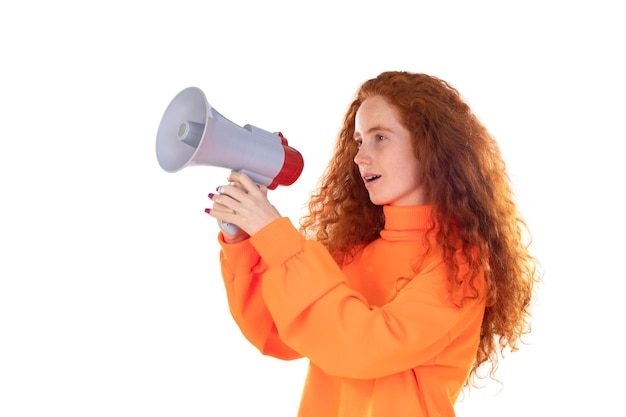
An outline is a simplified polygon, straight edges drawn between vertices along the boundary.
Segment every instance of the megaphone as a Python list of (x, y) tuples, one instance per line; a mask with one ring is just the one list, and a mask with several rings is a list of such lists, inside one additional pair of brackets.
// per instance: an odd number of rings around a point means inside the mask
[[(196, 87), (189, 87), (179, 92), (168, 105), (163, 115), (157, 132), (156, 147), (157, 159), (162, 169), (168, 172), (176, 172), (186, 167), (198, 165), (207, 165), (227, 168), (247, 174), (256, 183), (274, 189), (279, 185), (287, 186), (293, 184), (299, 177), (303, 169), (304, 162), (300, 153), (289, 145), (287, 139), (279, 132), (273, 133), (249, 124), (241, 127), (223, 116), (209, 104), (203, 91)], [(223, 229), (231, 234), (238, 230), (232, 225), (223, 224)]]

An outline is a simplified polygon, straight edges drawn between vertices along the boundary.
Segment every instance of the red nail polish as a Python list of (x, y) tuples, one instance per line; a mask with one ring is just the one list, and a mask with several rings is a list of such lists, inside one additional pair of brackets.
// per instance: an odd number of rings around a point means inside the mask
[(213, 193), (209, 193), (208, 196), (209, 199), (211, 199), (216, 195)]
[(205, 208), (205, 212), (208, 213), (210, 213), (211, 209), (209, 208)]

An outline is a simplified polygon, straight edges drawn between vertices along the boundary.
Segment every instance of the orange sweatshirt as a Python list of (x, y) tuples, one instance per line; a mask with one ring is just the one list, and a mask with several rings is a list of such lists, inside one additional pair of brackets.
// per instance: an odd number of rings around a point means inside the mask
[(299, 410), (299, 417), (349, 417), (454, 416), (454, 404), (466, 380), (477, 350), (484, 309), (484, 300), (474, 300), (457, 309), (451, 302), (446, 277), (446, 268), (434, 237), (430, 237), (433, 248), (420, 264), (416, 275), (411, 267), (426, 251), (425, 241), (430, 223), (430, 206), (396, 207), (384, 206), (385, 226), (379, 238), (359, 251), (353, 261), (340, 269), (325, 248), (319, 243), (304, 239), (287, 218), (276, 220), (249, 239), (235, 244), (226, 244), (220, 234), (222, 249), (220, 260), (231, 313), (243, 333), (262, 353), (286, 360), (304, 357), (309, 358), (309, 367)]

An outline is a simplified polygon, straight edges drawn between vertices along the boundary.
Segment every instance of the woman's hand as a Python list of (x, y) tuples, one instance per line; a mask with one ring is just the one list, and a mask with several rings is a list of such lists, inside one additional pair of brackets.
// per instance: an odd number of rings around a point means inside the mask
[(218, 194), (210, 193), (209, 197), (213, 203), (213, 207), (206, 210), (209, 215), (222, 222), (232, 223), (241, 229), (234, 235), (225, 234), (225, 240), (230, 243), (240, 241), (255, 234), (261, 229), (281, 216), (274, 206), (267, 200), (267, 186), (257, 186), (246, 174), (232, 171), (229, 177), (229, 184), (217, 188)]

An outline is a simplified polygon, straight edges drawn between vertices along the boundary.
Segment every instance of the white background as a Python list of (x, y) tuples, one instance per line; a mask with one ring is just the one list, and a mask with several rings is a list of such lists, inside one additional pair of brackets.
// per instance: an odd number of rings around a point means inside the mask
[(273, 191), (270, 199), (296, 224), (307, 197), (325, 166), (343, 115), (359, 84), (385, 70), (405, 70), (436, 75), (457, 87), (499, 142), (509, 167), (520, 206), (533, 232), (535, 253), (542, 260), (545, 276), (534, 311), (533, 331), (520, 351), (506, 356), (498, 374), (504, 386), (491, 382), (482, 390), (467, 390), (457, 406), (458, 416), (622, 415), (624, 359), (623, 245), (624, 115), (625, 106), (624, 15), (618, 1), (346, 1), (131, 1), (85, 2), (67, 1), (4, 2), (0, 13), (0, 416), (294, 416), (307, 362), (282, 362), (264, 357), (246, 342), (229, 315), (218, 266), (215, 222), (204, 213), (208, 193), (224, 182), (229, 171), (215, 167), (194, 167), (170, 175), (159, 168), (154, 151), (157, 126), (168, 102), (184, 87), (200, 86), (215, 109), (239, 125), (250, 123), (270, 131), (281, 131), (305, 157), (305, 170), (296, 184)]

